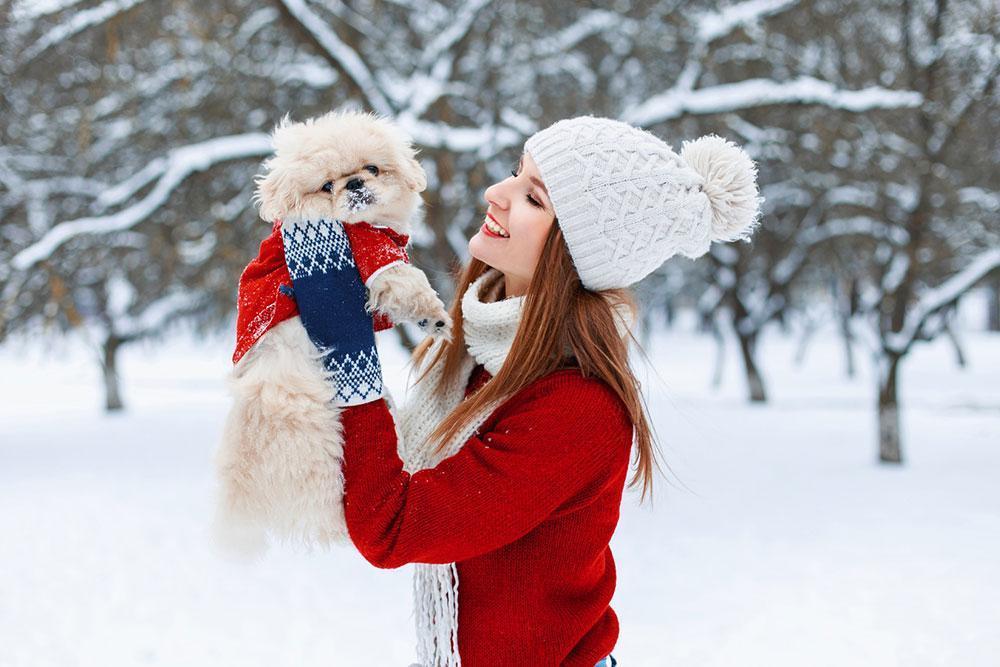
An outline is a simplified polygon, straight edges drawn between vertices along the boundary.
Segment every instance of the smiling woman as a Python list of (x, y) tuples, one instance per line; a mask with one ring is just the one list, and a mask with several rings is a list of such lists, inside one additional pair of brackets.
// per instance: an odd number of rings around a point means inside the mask
[(586, 667), (616, 665), (611, 653), (619, 634), (618, 618), (610, 606), (617, 576), (610, 547), (634, 445), (636, 470), (629, 484), (651, 492), (656, 450), (638, 382), (629, 364), (628, 341), (637, 310), (629, 287), (677, 252), (694, 257), (706, 252), (712, 240), (730, 240), (750, 234), (759, 207), (753, 162), (737, 147), (716, 137), (701, 138), (677, 153), (655, 136), (616, 120), (584, 117), (562, 121), (530, 137), (512, 175), (486, 189), (484, 222), (468, 243), (472, 258), (460, 276), (451, 311), (453, 339), (421, 342), (413, 354), (416, 382), (396, 415), (384, 399), (344, 409), (345, 520), (353, 542), (363, 556), (377, 567), (393, 568), (414, 562), (418, 648), (423, 667), (491, 667), (510, 663)]
[(484, 222), (479, 231), (469, 240), (469, 251), (473, 257), (501, 271), (504, 275), (506, 296), (520, 296), (526, 293), (545, 241), (555, 220), (555, 215), (536, 165), (530, 155), (522, 154), (521, 159), (509, 178), (488, 188), (484, 196), (488, 204)]

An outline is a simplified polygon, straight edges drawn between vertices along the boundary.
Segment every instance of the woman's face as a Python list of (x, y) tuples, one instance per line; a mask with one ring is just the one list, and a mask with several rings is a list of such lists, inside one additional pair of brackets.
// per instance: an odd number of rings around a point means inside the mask
[(505, 292), (508, 297), (522, 295), (526, 292), (541, 253), (546, 238), (555, 219), (554, 209), (536, 165), (529, 154), (523, 153), (517, 167), (508, 178), (489, 187), (484, 194), (488, 205), (483, 224), (469, 242), (469, 250), (471, 255), (503, 273), (505, 277)]

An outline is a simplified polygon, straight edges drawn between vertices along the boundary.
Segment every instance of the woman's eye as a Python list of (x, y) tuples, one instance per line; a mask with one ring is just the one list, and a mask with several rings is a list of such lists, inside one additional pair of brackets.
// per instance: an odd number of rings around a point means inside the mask
[(363, 168), (373, 175), (377, 176), (379, 173), (379, 168), (375, 165), (367, 165)]
[(334, 185), (332, 181), (328, 181), (322, 186), (321, 190), (330, 194), (333, 190)]
[(534, 199), (531, 195), (527, 195), (526, 197), (529, 202), (533, 205), (537, 207), (542, 207), (542, 204)]

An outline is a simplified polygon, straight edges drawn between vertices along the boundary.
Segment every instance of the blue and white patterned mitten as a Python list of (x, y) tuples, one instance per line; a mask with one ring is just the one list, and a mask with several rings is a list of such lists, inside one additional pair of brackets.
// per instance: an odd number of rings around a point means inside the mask
[(285, 258), (301, 320), (311, 341), (323, 354), (323, 363), (336, 385), (334, 403), (340, 406), (359, 405), (379, 399), (385, 394), (380, 361), (375, 341), (373, 316), (365, 308), (367, 293), (354, 260), (348, 237), (340, 220), (283, 221), (281, 229)]

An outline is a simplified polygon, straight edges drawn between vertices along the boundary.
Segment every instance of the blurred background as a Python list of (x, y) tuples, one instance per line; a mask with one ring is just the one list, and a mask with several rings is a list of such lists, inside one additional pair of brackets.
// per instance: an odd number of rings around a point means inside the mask
[[(410, 569), (378, 571), (350, 550), (309, 554), (279, 549), (254, 566), (227, 564), (206, 543), (213, 488), (211, 461), (228, 403), (224, 381), (233, 348), (237, 277), (269, 230), (252, 208), (251, 193), (275, 123), (347, 106), (391, 115), (413, 136), (430, 183), (410, 254), (446, 299), (485, 209), (484, 188), (506, 177), (528, 136), (557, 119), (586, 113), (622, 119), (652, 131), (674, 146), (711, 132), (741, 143), (758, 163), (765, 217), (752, 242), (716, 246), (697, 262), (675, 257), (636, 287), (644, 312), (635, 361), (668, 469), (649, 504), (627, 492), (612, 546), (619, 572), (614, 607), (622, 626), (615, 656), (624, 667), (675, 665), (995, 665), (1000, 648), (1000, 127), (1000, 14), (996, 0), (806, 0), (565, 2), (386, 0), (0, 0), (0, 531), (0, 665), (407, 665), (415, 658)], [(420, 336), (406, 325), (378, 335), (388, 383), (396, 397), (405, 390), (407, 352)]]

